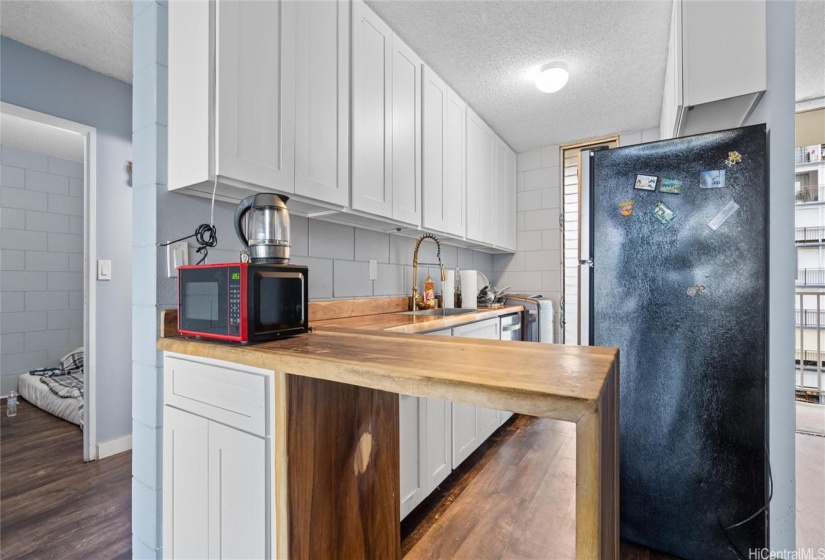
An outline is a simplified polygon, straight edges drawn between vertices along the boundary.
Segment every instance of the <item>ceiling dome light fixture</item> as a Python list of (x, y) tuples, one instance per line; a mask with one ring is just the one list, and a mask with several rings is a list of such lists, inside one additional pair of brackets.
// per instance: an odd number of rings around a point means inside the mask
[(569, 73), (565, 64), (560, 62), (551, 62), (540, 67), (535, 79), (535, 85), (540, 91), (548, 93), (553, 93), (562, 89), (568, 81), (569, 77)]

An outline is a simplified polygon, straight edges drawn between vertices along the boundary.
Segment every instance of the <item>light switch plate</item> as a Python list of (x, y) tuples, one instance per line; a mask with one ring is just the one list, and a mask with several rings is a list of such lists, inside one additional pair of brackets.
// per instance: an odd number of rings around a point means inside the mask
[(170, 278), (175, 278), (178, 276), (177, 267), (188, 265), (189, 247), (187, 242), (182, 241), (173, 244), (167, 245), (167, 276)]
[(98, 260), (98, 268), (97, 279), (100, 281), (110, 281), (112, 278), (111, 260)]
[(370, 280), (377, 280), (378, 278), (377, 264), (377, 260), (375, 259), (370, 259), (369, 262), (369, 274)]

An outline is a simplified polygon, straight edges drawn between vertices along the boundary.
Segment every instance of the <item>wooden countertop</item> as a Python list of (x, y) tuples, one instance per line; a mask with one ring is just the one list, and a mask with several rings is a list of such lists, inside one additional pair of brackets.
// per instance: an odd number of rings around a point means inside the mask
[(487, 319), (523, 311), (523, 306), (506, 306), (498, 309), (480, 309), (476, 312), (449, 316), (425, 316), (405, 315), (398, 313), (387, 313), (353, 317), (346, 317), (328, 320), (315, 321), (311, 323), (312, 327), (322, 329), (329, 327), (335, 327), (358, 330), (397, 332), (409, 334), (424, 333), (449, 328)]
[(179, 338), (164, 338), (157, 343), (160, 350), (216, 359), (293, 374), (339, 382), (392, 392), (467, 403), (526, 414), (576, 422), (585, 413), (594, 408), (618, 357), (616, 349), (430, 336), (413, 337), (398, 333), (357, 331), (329, 328), (282, 340), (244, 346)]

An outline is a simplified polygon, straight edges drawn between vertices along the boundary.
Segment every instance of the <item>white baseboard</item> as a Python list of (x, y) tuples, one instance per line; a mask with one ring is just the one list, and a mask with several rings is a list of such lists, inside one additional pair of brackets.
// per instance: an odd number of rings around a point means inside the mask
[(131, 450), (132, 446), (132, 435), (127, 435), (97, 444), (97, 451), (98, 459), (102, 459), (120, 453)]

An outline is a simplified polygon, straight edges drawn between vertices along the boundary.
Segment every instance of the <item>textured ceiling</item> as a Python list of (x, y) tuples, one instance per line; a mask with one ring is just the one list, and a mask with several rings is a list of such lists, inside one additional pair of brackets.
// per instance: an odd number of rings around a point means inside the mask
[(4, 145), (29, 150), (59, 158), (75, 161), (84, 161), (84, 144), (83, 137), (79, 134), (50, 126), (23, 118), (6, 114), (0, 114), (0, 142)]
[(798, 0), (796, 6), (796, 101), (825, 97), (825, 0)]
[(59, 1), (35, 0), (1, 0), (0, 5), (0, 34), (32, 47), (128, 83), (132, 82), (132, 2), (120, 0), (92, 1), (65, 0)]
[[(368, 5), (430, 66), (517, 152), (555, 144), (631, 130), (637, 130), (659, 126), (672, 3), (668, 1), (497, 1), (367, 0)], [(566, 63), (571, 73), (567, 87), (554, 94), (541, 93), (525, 75), (525, 70), (555, 60)]]

